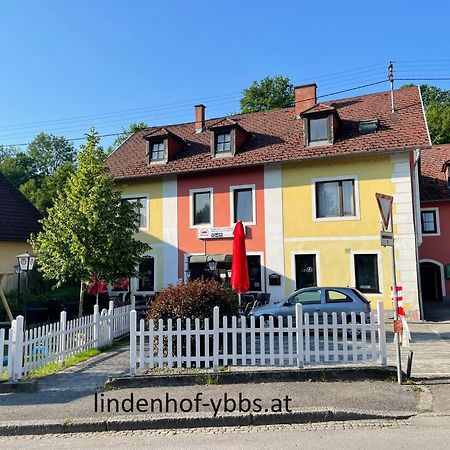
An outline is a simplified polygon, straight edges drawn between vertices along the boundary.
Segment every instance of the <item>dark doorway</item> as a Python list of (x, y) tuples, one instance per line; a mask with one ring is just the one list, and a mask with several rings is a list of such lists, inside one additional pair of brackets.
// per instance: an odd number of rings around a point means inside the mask
[(425, 302), (442, 302), (442, 284), (440, 267), (436, 264), (431, 262), (421, 262), (420, 265), (421, 289), (422, 291), (422, 300)]
[(296, 290), (307, 287), (316, 286), (317, 285), (316, 264), (316, 254), (303, 254), (299, 255), (295, 255)]

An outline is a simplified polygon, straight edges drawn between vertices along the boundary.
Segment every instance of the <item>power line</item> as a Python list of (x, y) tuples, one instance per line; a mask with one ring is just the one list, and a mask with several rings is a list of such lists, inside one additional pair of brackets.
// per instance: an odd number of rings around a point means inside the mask
[(449, 81), (450, 79), (450, 77), (439, 77), (437, 78), (395, 78), (395, 80), (400, 81)]
[[(387, 82), (387, 80), (381, 80), (376, 82), (375, 82), (353, 87), (352, 88), (336, 91), (327, 94), (323, 94), (316, 97), (317, 98), (321, 98), (328, 97), (339, 94), (352, 91), (369, 87), (381, 84)], [(13, 144), (3, 145), (3, 147), (15, 147), (28, 146), (30, 143), (22, 143), (20, 144)], [(121, 132), (119, 133), (113, 133), (101, 135), (98, 137), (106, 137), (117, 136), (123, 133)], [(87, 137), (83, 137), (71, 138), (67, 138), (67, 140), (72, 141), (76, 141), (83, 140)], [(307, 101), (316, 99), (312, 97), (310, 98), (304, 99), (301, 101)]]

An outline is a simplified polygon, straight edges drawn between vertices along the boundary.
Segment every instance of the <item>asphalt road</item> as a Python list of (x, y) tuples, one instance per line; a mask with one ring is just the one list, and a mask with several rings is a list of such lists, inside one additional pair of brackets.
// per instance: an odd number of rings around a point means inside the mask
[(149, 448), (172, 449), (176, 448), (197, 449), (241, 449), (306, 448), (310, 450), (327, 448), (352, 450), (369, 449), (425, 449), (429, 450), (447, 448), (450, 429), (450, 416), (431, 417), (422, 416), (405, 421), (355, 421), (292, 425), (275, 425), (255, 427), (209, 428), (199, 429), (135, 431), (102, 433), (4, 437), (0, 437), (0, 448), (17, 449), (29, 448), (38, 449), (51, 447), (61, 449), (107, 448), (122, 449)]

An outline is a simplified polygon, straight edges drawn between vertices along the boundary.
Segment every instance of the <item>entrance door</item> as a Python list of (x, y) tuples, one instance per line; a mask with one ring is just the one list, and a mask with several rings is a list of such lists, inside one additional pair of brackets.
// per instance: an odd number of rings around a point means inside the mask
[(315, 286), (317, 285), (316, 268), (316, 254), (302, 254), (300, 255), (295, 255), (296, 287), (297, 290), (302, 288)]
[(440, 268), (438, 265), (431, 262), (420, 262), (420, 273), (421, 281), (422, 297), (423, 301), (427, 302), (438, 301), (442, 301), (442, 294), (441, 273)]

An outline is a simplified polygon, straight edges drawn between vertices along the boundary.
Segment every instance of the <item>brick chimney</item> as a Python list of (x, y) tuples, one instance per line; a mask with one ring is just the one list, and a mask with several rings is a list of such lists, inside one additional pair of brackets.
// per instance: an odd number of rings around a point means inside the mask
[(198, 133), (202, 132), (205, 128), (205, 105), (201, 104), (197, 104), (199, 105), (195, 105), (195, 129), (196, 133)]
[(315, 83), (306, 85), (298, 86), (294, 87), (295, 109), (295, 116), (297, 117), (304, 111), (316, 105), (317, 101), (317, 85)]

